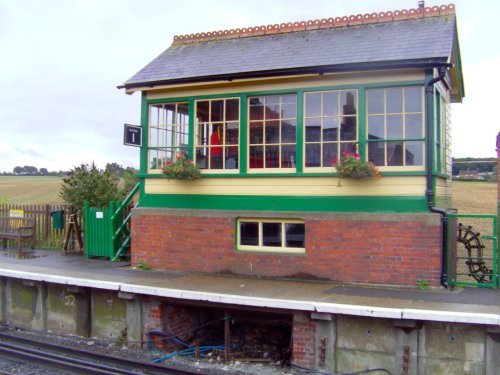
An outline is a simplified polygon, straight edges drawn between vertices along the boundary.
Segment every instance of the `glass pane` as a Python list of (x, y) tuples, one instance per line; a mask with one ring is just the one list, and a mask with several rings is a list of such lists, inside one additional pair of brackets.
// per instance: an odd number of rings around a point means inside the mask
[(384, 152), (385, 142), (371, 142), (373, 143), (368, 143), (368, 160), (374, 163), (375, 165), (380, 166), (384, 166), (385, 164)]
[(295, 143), (296, 141), (296, 121), (294, 120), (287, 120), (281, 122), (281, 132), (282, 137), (281, 142), (284, 143)]
[(337, 117), (333, 117), (331, 118), (323, 118), (323, 141), (338, 141), (339, 131), (338, 132), (339, 124), (339, 118)]
[(223, 135), (224, 134), (222, 125), (216, 125), (212, 126), (212, 132), (210, 138), (210, 169), (223, 169), (223, 149), (222, 145), (224, 144), (224, 140)]
[(386, 94), (386, 112), (389, 113), (402, 113), (403, 111), (403, 89), (401, 88), (390, 88), (392, 89), (387, 89)]
[[(182, 116), (183, 115), (187, 115), (189, 114), (188, 107), (188, 103), (178, 103), (177, 108), (177, 113)], [(177, 122), (179, 123), (183, 123), (184, 125), (184, 122)]]
[(196, 150), (196, 163), (199, 169), (207, 169), (208, 167), (208, 147), (197, 147)]
[(281, 231), (282, 223), (262, 223), (263, 237), (263, 246), (280, 247), (282, 246), (281, 239)]
[(265, 142), (266, 144), (279, 143), (279, 136), (280, 136), (279, 132), (280, 128), (279, 125), (279, 121), (267, 121), (265, 127)]
[(250, 159), (249, 164), (250, 168), (263, 168), (263, 147), (261, 146), (252, 146), (254, 147), (250, 147)]
[(227, 123), (226, 126), (226, 144), (238, 144), (239, 138), (239, 128), (238, 130), (239, 124), (237, 123)]
[(295, 103), (286, 104), (282, 104), (281, 110), (281, 117), (287, 119), (295, 119), (297, 115), (296, 112), (296, 103), (294, 102)]
[(346, 91), (342, 92), (341, 91), (340, 97), (341, 101), (340, 103), (343, 115), (353, 115), (357, 113), (356, 106), (357, 105), (355, 92), (351, 91), (345, 92)]
[(395, 141), (397, 142), (387, 142), (387, 165), (390, 166), (402, 166), (403, 164), (403, 142)]
[(406, 165), (419, 166), (423, 165), (423, 142), (419, 141), (413, 141), (409, 142), (405, 142), (406, 150), (405, 156), (406, 158)]
[(240, 222), (240, 245), (256, 246), (260, 245), (259, 244), (259, 224), (251, 222)]
[(163, 114), (166, 118), (161, 118), (160, 120), (162, 124), (170, 124), (168, 125), (174, 124), (176, 120), (175, 116), (176, 112), (176, 105), (174, 104), (165, 104)]
[(223, 121), (224, 119), (224, 101), (222, 100), (215, 100), (211, 102), (211, 120), (212, 122)]
[(343, 117), (342, 119), (340, 136), (340, 140), (345, 141), (353, 141), (357, 139), (357, 132), (356, 117)]
[(284, 168), (295, 168), (296, 166), (295, 151), (295, 145), (293, 146), (282, 146), (281, 149), (281, 167)]
[(250, 144), (262, 144), (263, 142), (263, 124), (260, 122), (252, 123), (250, 123)]
[(319, 167), (321, 166), (320, 161), (320, 156), (321, 148), (320, 144), (306, 144), (306, 148), (305, 163), (306, 167)]
[(264, 108), (263, 104), (264, 98), (252, 98), (248, 101), (250, 101), (250, 120), (262, 120), (264, 117)]
[(368, 139), (384, 139), (384, 117), (382, 116), (369, 116), (368, 119)]
[(187, 147), (188, 141), (188, 126), (176, 126), (177, 132), (177, 145), (183, 147)]
[(355, 143), (341, 143), (340, 146), (340, 155), (342, 155), (348, 152), (352, 154), (355, 153), (357, 153), (357, 147)]
[(197, 127), (197, 131), (196, 142), (197, 145), (207, 145), (208, 143), (209, 131), (210, 127), (209, 123), (199, 123)]
[(279, 119), (280, 117), (280, 108), (279, 104), (280, 100), (279, 101), (279, 96), (266, 96), (265, 99), (266, 106), (265, 109), (265, 118), (268, 119)]
[(405, 88), (405, 111), (408, 112), (423, 112), (422, 107), (422, 88), (420, 87), (408, 87), (410, 88)]
[(310, 142), (319, 141), (321, 140), (321, 128), (320, 119), (306, 119), (306, 142)]
[(323, 93), (323, 115), (326, 116), (338, 116), (339, 114), (339, 105), (338, 101), (339, 101), (337, 92), (327, 92)]
[(226, 149), (226, 153), (225, 168), (228, 169), (237, 169), (238, 167), (238, 147), (227, 147)]
[(239, 100), (237, 99), (230, 99), (226, 100), (226, 121), (239, 121)]
[(199, 101), (198, 103), (197, 101), (196, 113), (196, 117), (200, 123), (205, 122), (209, 122), (209, 102), (207, 101)]
[(150, 129), (149, 144), (150, 147), (157, 147), (164, 146), (160, 144), (160, 140), (162, 137), (161, 138), (160, 133), (163, 130), (155, 128), (157, 129)]
[(405, 115), (405, 138), (423, 138), (423, 126), (422, 115), (420, 114), (413, 114), (409, 115)]
[(328, 144), (323, 144), (323, 156), (322, 160), (323, 164), (322, 166), (325, 167), (329, 167), (334, 165), (334, 161), (336, 161), (339, 159), (337, 153), (338, 144), (336, 143), (326, 143)]
[(367, 90), (368, 95), (368, 113), (371, 114), (383, 114), (384, 112), (384, 90), (382, 89), (370, 89), (372, 90)]
[(285, 223), (285, 247), (301, 248), (305, 248), (305, 225), (296, 223)]
[(388, 115), (387, 118), (387, 139), (402, 139), (403, 137), (403, 116), (401, 115)]
[(265, 148), (265, 162), (266, 168), (279, 168), (279, 146), (269, 146)]
[(317, 117), (321, 116), (321, 94), (319, 93), (316, 93), (312, 94), (306, 94), (305, 98), (306, 100), (305, 116), (308, 117)]
[(149, 121), (149, 125), (152, 126), (158, 125), (159, 121), (159, 113), (160, 109), (158, 109), (162, 106), (155, 105), (151, 105), (150, 108)]

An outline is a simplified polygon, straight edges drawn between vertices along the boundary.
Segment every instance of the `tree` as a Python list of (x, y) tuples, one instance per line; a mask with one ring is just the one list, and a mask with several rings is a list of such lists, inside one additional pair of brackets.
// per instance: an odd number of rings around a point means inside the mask
[(49, 175), (49, 173), (47, 169), (45, 168), (40, 168), (39, 170), (39, 174), (43, 176), (45, 176)]
[(76, 212), (81, 213), (84, 207), (85, 201), (89, 201), (90, 206), (102, 208), (107, 206), (110, 201), (114, 201), (119, 199), (118, 187), (119, 177), (114, 173), (98, 169), (94, 162), (91, 165), (83, 164), (69, 171), (63, 182), (60, 193), (60, 196), (64, 201), (68, 205)]
[(14, 174), (16, 175), (20, 175), (24, 173), (24, 168), (20, 167), (21, 166), (16, 166), (13, 170)]
[(115, 162), (111, 163), (107, 163), (104, 170), (112, 173), (116, 173), (119, 177), (120, 176), (123, 174), (124, 170), (124, 168), (120, 165)]

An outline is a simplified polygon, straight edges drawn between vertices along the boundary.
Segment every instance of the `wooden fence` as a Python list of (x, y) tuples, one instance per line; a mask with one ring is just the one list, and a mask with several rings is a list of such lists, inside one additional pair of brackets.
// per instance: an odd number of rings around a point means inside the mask
[[(61, 249), (64, 240), (65, 232), (65, 224), (67, 221), (69, 214), (64, 205), (28, 205), (6, 204), (0, 204), (0, 217), (5, 217), (10, 215), (11, 210), (23, 210), (24, 217), (36, 219), (36, 246), (40, 248), (44, 248)], [(63, 211), (62, 216), (63, 229), (54, 229), (53, 227), (52, 212)]]

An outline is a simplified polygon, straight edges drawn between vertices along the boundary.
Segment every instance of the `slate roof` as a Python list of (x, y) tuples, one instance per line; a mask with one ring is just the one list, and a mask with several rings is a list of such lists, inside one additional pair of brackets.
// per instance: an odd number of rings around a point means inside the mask
[(392, 21), (312, 29), (291, 32), (273, 33), (255, 36), (228, 36), (228, 32), (181, 37), (176, 37), (174, 42), (170, 47), (121, 86), (127, 88), (184, 82), (191, 82), (250, 77), (295, 74), (314, 72), (340, 71), (363, 67), (406, 66), (418, 64), (434, 64), (450, 62), (456, 29), (455, 12), (443, 15)]

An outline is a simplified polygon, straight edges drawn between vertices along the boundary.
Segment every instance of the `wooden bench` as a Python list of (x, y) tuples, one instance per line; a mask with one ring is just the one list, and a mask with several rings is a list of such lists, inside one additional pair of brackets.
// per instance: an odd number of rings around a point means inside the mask
[(17, 246), (17, 250), (20, 251), (21, 249), (21, 244), (23, 239), (31, 239), (31, 249), (34, 249), (35, 239), (35, 220), (27, 218), (5, 217), (0, 217), (0, 239), (3, 239), (4, 243), (4, 250), (7, 246), (7, 240), (11, 240), (15, 241)]

